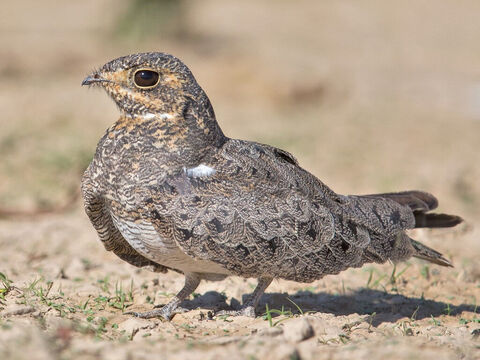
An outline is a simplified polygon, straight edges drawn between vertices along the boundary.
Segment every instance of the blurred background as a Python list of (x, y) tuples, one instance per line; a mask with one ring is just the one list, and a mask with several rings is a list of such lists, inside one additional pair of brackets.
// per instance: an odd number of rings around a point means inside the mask
[(189, 66), (211, 99), (219, 122), (227, 135), (272, 144), (294, 153), (303, 165), (339, 193), (364, 193), (414, 189), (427, 189), (441, 198), (441, 208), (473, 220), (478, 217), (480, 197), (480, 73), (480, 2), (473, 0), (421, 0), (413, 2), (393, 2), (369, 0), (318, 1), (312, 0), (289, 1), (163, 0), (128, 0), (40, 1), (26, 0), (19, 2), (2, 2), (0, 21), (0, 208), (30, 211), (61, 206), (78, 190), (81, 175), (92, 157), (96, 143), (107, 127), (117, 119), (119, 113), (112, 101), (101, 90), (81, 88), (80, 82), (93, 69), (118, 56), (144, 51), (161, 51), (175, 54)]

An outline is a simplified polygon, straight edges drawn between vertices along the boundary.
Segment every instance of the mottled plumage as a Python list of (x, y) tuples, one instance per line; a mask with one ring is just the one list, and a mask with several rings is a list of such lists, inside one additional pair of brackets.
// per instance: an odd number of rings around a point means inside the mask
[(83, 176), (82, 188), (86, 211), (106, 248), (133, 265), (161, 272), (171, 269), (184, 273), (186, 277), (185, 287), (171, 302), (161, 309), (138, 315), (143, 317), (160, 316), (169, 319), (181, 301), (193, 292), (201, 279), (219, 280), (229, 275), (259, 278), (259, 284), (253, 295), (236, 314), (252, 315), (259, 298), (274, 278), (308, 282), (371, 262), (401, 261), (416, 256), (446, 266), (451, 265), (442, 255), (409, 238), (404, 230), (419, 227), (454, 226), (462, 220), (457, 216), (426, 213), (438, 205), (433, 195), (417, 191), (359, 196), (339, 196), (314, 176), (299, 166), (297, 160), (286, 151), (268, 145), (227, 138), (217, 123), (211, 104), (187, 67), (175, 57), (161, 53), (144, 53), (119, 58), (108, 63), (85, 79), (83, 85), (101, 85), (115, 101), (122, 113), (120, 119), (110, 127), (100, 141), (93, 160)]

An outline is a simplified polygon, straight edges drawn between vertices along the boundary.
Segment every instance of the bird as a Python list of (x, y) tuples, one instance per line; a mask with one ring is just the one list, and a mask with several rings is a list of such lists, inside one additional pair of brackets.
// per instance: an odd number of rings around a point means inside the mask
[(119, 119), (109, 127), (98, 143), (94, 156), (83, 176), (81, 186), (85, 211), (105, 248), (133, 266), (163, 273), (172, 270), (185, 275), (184, 287), (163, 307), (130, 314), (143, 318), (159, 317), (169, 321), (177, 313), (184, 310), (179, 306), (197, 287), (202, 280), (220, 281), (231, 275), (258, 279), (257, 287), (238, 309), (219, 311), (215, 314), (239, 315), (255, 317), (255, 309), (263, 293), (274, 279), (286, 279), (306, 283), (369, 263), (399, 262), (415, 257), (446, 267), (453, 266), (442, 254), (411, 238), (407, 233), (407, 229), (453, 227), (463, 221), (459, 216), (430, 212), (438, 206), (437, 198), (428, 193), (419, 190), (363, 195), (342, 195), (336, 193), (311, 173), (301, 167), (293, 154), (274, 146), (226, 137), (218, 124), (211, 102), (186, 65), (175, 56), (160, 51), (128, 55), (112, 60), (83, 79), (82, 85), (103, 88), (116, 104), (121, 114)]

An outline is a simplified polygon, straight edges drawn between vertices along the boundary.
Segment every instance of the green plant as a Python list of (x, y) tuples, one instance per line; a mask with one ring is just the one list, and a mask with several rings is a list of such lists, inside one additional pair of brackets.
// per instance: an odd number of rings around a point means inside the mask
[(412, 314), (410, 320), (413, 322), (417, 321), (416, 320), (416, 319), (420, 306), (417, 306), (417, 307), (413, 313)]
[(373, 323), (373, 321), (376, 315), (376, 312), (374, 312), (369, 316), (367, 321), (368, 321), (369, 326), (367, 330), (370, 332), (371, 332), (371, 328)]
[(304, 315), (304, 312), (303, 311), (294, 301), (287, 297), (287, 300), (293, 304), (297, 309), (301, 315)]
[(5, 298), (8, 293), (12, 290), (12, 282), (5, 274), (0, 272), (0, 283), (2, 286), (2, 288), (0, 288), (0, 303), (4, 304), (3, 301), (5, 301)]
[(110, 289), (109, 276), (106, 276), (105, 278), (97, 280), (98, 283), (101, 284), (101, 289), (105, 292), (110, 292)]
[(430, 273), (429, 266), (427, 265), (423, 265), (420, 271), (420, 273), (422, 276), (423, 277), (427, 280), (431, 279), (430, 278)]
[(446, 314), (446, 315), (450, 316), (452, 312), (452, 310), (450, 306), (450, 302), (449, 304), (448, 302), (444, 310), (444, 311)]
[(397, 286), (397, 282), (404, 273), (404, 272), (412, 265), (407, 263), (407, 266), (401, 271), (397, 274), (396, 272), (397, 268), (397, 266), (395, 263), (389, 280), (390, 285), (392, 285), (392, 291), (398, 291)]
[(388, 275), (384, 274), (380, 275), (380, 277), (374, 281), (374, 272), (377, 272), (377, 270), (371, 267), (368, 269), (369, 273), (369, 277), (367, 281), (366, 288), (371, 289), (375, 289), (379, 286), (380, 286), (385, 290), (386, 290), (384, 286), (379, 283)]
[[(281, 310), (275, 309), (270, 309), (267, 303), (266, 306), (266, 311), (263, 316), (264, 320), (268, 321), (270, 327), (273, 327), (277, 325), (281, 322), (285, 320), (294, 316), (292, 312), (289, 310), (285, 310), (284, 306), (282, 306)], [(285, 317), (274, 322), (273, 320), (273, 316), (272, 315), (284, 316)]]
[(431, 317), (431, 318), (433, 325), (437, 326), (441, 326), (442, 325), (440, 321), (434, 318), (432, 314)]

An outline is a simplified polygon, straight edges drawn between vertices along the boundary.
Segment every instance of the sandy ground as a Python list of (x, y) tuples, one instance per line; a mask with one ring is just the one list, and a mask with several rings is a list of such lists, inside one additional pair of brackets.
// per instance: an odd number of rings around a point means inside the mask
[[(146, 16), (143, 22), (128, 8), (132, 3), (109, 0), (60, 3), (51, 0), (2, 5), (0, 17), (0, 216), (11, 209), (33, 213), (67, 204), (68, 210), (40, 216), (0, 218), (0, 358), (5, 359), (353, 359), (480, 359), (480, 316), (476, 308), (480, 297), (479, 241), (480, 167), (480, 24), (477, 19), (480, 6), (477, 1), (421, 1), (411, 4), (380, 2), (372, 0), (279, 2), (275, 7), (270, 1), (183, 1), (179, 8), (162, 9), (167, 16), (161, 28), (138, 25), (159, 19)], [(181, 288), (184, 277), (175, 273), (158, 275), (131, 267), (104, 250), (77, 200), (70, 200), (79, 187), (79, 177), (91, 157), (97, 140), (118, 115), (107, 95), (78, 86), (90, 70), (119, 55), (146, 50), (166, 50), (185, 60), (209, 95), (222, 128), (228, 135), (277, 145), (295, 154), (303, 165), (340, 193), (368, 193), (419, 188), (430, 191), (440, 197), (440, 210), (464, 216), (466, 222), (455, 229), (413, 231), (411, 236), (444, 253), (456, 266), (450, 270), (415, 260), (396, 265), (368, 266), (306, 284), (277, 280), (271, 285), (257, 307), (258, 318), (211, 318), (210, 312), (238, 303), (255, 288), (255, 279), (229, 278), (221, 282), (203, 282), (184, 306), (191, 310), (169, 321), (134, 319), (125, 312), (147, 310), (166, 303)]]

